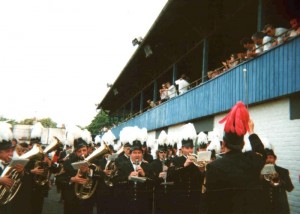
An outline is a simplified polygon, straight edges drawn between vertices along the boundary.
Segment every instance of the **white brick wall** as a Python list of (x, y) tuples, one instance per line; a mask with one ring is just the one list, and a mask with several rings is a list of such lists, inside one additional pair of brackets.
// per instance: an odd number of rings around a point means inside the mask
[[(289, 202), (291, 210), (291, 213), (300, 213), (300, 183), (299, 179), (300, 173), (300, 119), (294, 120), (289, 119), (289, 98), (284, 98), (282, 99), (262, 104), (249, 108), (250, 115), (253, 120), (255, 124), (255, 131), (259, 136), (267, 138), (268, 140), (274, 147), (275, 152), (277, 156), (277, 165), (285, 168), (289, 170), (292, 181), (295, 188), (291, 193), (288, 193)], [(225, 114), (220, 115), (216, 115), (214, 123), (217, 126), (219, 120), (222, 119)]]

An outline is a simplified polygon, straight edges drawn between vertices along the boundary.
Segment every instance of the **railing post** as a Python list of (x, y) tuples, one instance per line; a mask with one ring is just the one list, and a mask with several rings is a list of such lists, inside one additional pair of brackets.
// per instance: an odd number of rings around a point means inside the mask
[(133, 103), (134, 105), (133, 100), (132, 98), (131, 100), (130, 113), (130, 117), (132, 117), (133, 113)]
[(157, 80), (154, 80), (153, 87), (153, 102), (155, 102), (156, 104), (158, 91), (157, 84)]
[(177, 80), (177, 73), (178, 71), (177, 64), (173, 64), (172, 80), (172, 82), (173, 86), (174, 85), (176, 80)]
[(263, 17), (264, 13), (263, 12), (263, 0), (258, 0), (258, 6), (257, 21), (257, 31), (260, 32), (263, 28), (263, 20), (264, 22)]
[(207, 72), (208, 66), (208, 39), (206, 38), (204, 38), (203, 42), (202, 57), (203, 55), (202, 62), (202, 74), (201, 78), (202, 82), (201, 80), (202, 83), (206, 81)]
[(141, 91), (140, 98), (140, 113), (144, 112), (143, 111), (143, 100), (144, 102), (143, 98), (144, 100), (143, 95), (143, 91)]

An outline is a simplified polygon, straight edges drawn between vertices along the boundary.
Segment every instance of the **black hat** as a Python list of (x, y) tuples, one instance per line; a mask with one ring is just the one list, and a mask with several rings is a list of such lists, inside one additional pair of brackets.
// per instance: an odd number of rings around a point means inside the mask
[(182, 139), (182, 147), (192, 147), (193, 148), (194, 147), (194, 143), (192, 139), (186, 139), (188, 140)]
[(142, 152), (142, 143), (138, 140), (134, 140), (131, 145), (131, 151), (137, 150), (141, 150)]
[(145, 140), (142, 145), (142, 147), (147, 147), (147, 144)]
[(166, 152), (167, 150), (167, 145), (165, 144), (159, 144), (158, 147), (158, 151), (161, 152)]
[(277, 157), (272, 149), (265, 148), (266, 157), (267, 156), (269, 156), (270, 155), (275, 157), (276, 159)]
[(124, 144), (124, 148), (127, 147), (131, 147), (130, 143), (128, 142)]
[(76, 151), (84, 147), (87, 147), (87, 143), (81, 138), (77, 138), (79, 139), (75, 139), (74, 142), (74, 151)]
[(173, 148), (176, 149), (177, 149), (177, 143), (174, 143)]
[(37, 137), (36, 138), (32, 138), (31, 137), (30, 142), (31, 146), (33, 144), (41, 144), (41, 138)]
[(0, 150), (5, 150), (16, 147), (11, 143), (11, 141), (2, 140), (0, 143)]
[(225, 133), (223, 137), (224, 142), (226, 143), (226, 147), (230, 148), (228, 149), (237, 150), (242, 150), (244, 145), (244, 135), (240, 136), (239, 137), (236, 133), (226, 132)]

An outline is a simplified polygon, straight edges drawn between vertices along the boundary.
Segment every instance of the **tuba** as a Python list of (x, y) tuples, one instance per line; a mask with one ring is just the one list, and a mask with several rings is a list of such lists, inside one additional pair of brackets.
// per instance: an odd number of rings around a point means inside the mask
[(42, 161), (43, 157), (43, 156), (56, 150), (63, 145), (60, 141), (55, 135), (54, 137), (54, 141), (45, 148), (43, 152), (40, 148), (40, 153), (41, 155), (39, 159), (35, 163), (34, 168), (38, 167), (44, 169), (44, 173), (40, 175), (34, 175), (34, 177), (33, 179), (36, 184), (42, 186), (46, 184), (49, 180), (49, 176), (50, 172), (49, 170), (49, 166), (47, 162)]
[(94, 158), (98, 157), (102, 157), (102, 156), (111, 152), (108, 146), (103, 142), (101, 146), (97, 149), (92, 152), (88, 157), (83, 160), (88, 163), (89, 167), (90, 168), (88, 173), (81, 173), (79, 168), (78, 171), (79, 176), (87, 179), (87, 182), (84, 184), (75, 183), (74, 187), (75, 193), (76, 196), (80, 199), (87, 199), (91, 197), (95, 191), (98, 184), (98, 180), (94, 179), (93, 176), (94, 171), (96, 171), (96, 172), (100, 170), (99, 167), (94, 164), (91, 163)]
[[(2, 177), (6, 176), (12, 180), (13, 180), (13, 184), (10, 188), (6, 188), (4, 185), (0, 185), (0, 205), (3, 205), (9, 203), (15, 196), (19, 190), (21, 186), (21, 177), (22, 177), (20, 173), (16, 171), (13, 167), (9, 166), (7, 166), (1, 175), (1, 177)], [(39, 149), (37, 146), (34, 146), (31, 150), (24, 154), (19, 157), (19, 159), (30, 159), (34, 158), (38, 155), (40, 150)]]

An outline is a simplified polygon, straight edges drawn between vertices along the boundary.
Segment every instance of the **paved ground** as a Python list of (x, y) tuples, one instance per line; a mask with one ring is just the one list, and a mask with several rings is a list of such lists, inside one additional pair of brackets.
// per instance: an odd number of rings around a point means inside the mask
[(56, 186), (53, 186), (49, 192), (49, 194), (47, 198), (45, 198), (44, 203), (43, 212), (41, 213), (46, 214), (63, 214), (63, 203), (59, 202), (60, 198), (60, 193), (57, 193)]
[[(57, 191), (56, 186), (52, 186), (51, 191), (50, 189), (49, 194), (47, 198), (45, 198), (44, 203), (43, 211), (42, 214), (63, 214), (63, 202), (59, 202), (60, 198), (60, 193), (57, 193)], [(96, 214), (96, 210), (95, 208), (93, 213)]]

